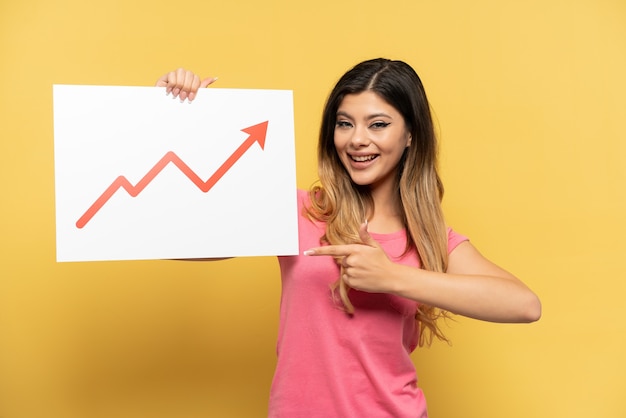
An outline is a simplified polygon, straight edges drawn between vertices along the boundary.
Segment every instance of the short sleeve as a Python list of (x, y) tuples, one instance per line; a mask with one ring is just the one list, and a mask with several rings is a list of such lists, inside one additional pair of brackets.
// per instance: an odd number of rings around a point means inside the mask
[(453, 230), (452, 228), (448, 227), (448, 254), (449, 254), (461, 243), (465, 241), (469, 241), (469, 238), (458, 233)]

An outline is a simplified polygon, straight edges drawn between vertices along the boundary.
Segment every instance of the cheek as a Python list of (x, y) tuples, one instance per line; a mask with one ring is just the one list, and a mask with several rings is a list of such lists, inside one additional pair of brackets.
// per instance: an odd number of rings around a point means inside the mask
[(341, 149), (345, 145), (345, 141), (343, 139), (341, 134), (336, 131), (335, 130), (333, 137), (333, 141), (334, 145), (337, 150)]
[(345, 152), (349, 142), (344, 135), (339, 134), (335, 133), (333, 142), (334, 144), (334, 149), (337, 154), (342, 161), (344, 160), (345, 156)]
[(336, 134), (334, 135), (333, 144), (333, 148), (332, 152), (334, 152), (335, 156), (340, 163), (345, 167), (346, 163), (345, 158), (345, 152), (343, 152), (343, 151), (345, 147), (345, 141), (342, 141), (341, 136)]

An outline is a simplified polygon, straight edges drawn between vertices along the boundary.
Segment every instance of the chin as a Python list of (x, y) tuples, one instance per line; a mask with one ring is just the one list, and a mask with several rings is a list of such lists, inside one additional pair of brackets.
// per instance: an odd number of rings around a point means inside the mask
[(364, 187), (369, 186), (373, 183), (372, 182), (368, 180), (360, 178), (357, 178), (351, 177), (352, 182), (358, 186)]

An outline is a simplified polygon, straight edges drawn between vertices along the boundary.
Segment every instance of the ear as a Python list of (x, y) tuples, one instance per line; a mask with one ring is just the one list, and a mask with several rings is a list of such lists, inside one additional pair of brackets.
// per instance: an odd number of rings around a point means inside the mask
[(407, 147), (408, 147), (411, 145), (412, 137), (412, 136), (409, 132), (407, 141), (406, 146)]

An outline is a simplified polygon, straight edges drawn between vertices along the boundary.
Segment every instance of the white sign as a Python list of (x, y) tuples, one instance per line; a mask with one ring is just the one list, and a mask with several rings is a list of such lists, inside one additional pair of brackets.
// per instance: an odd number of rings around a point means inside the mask
[(53, 85), (57, 261), (123, 260), (278, 255), (298, 254), (293, 104), (292, 92), (283, 90), (201, 89), (192, 104), (181, 103), (166, 96), (164, 87), (136, 87)]

